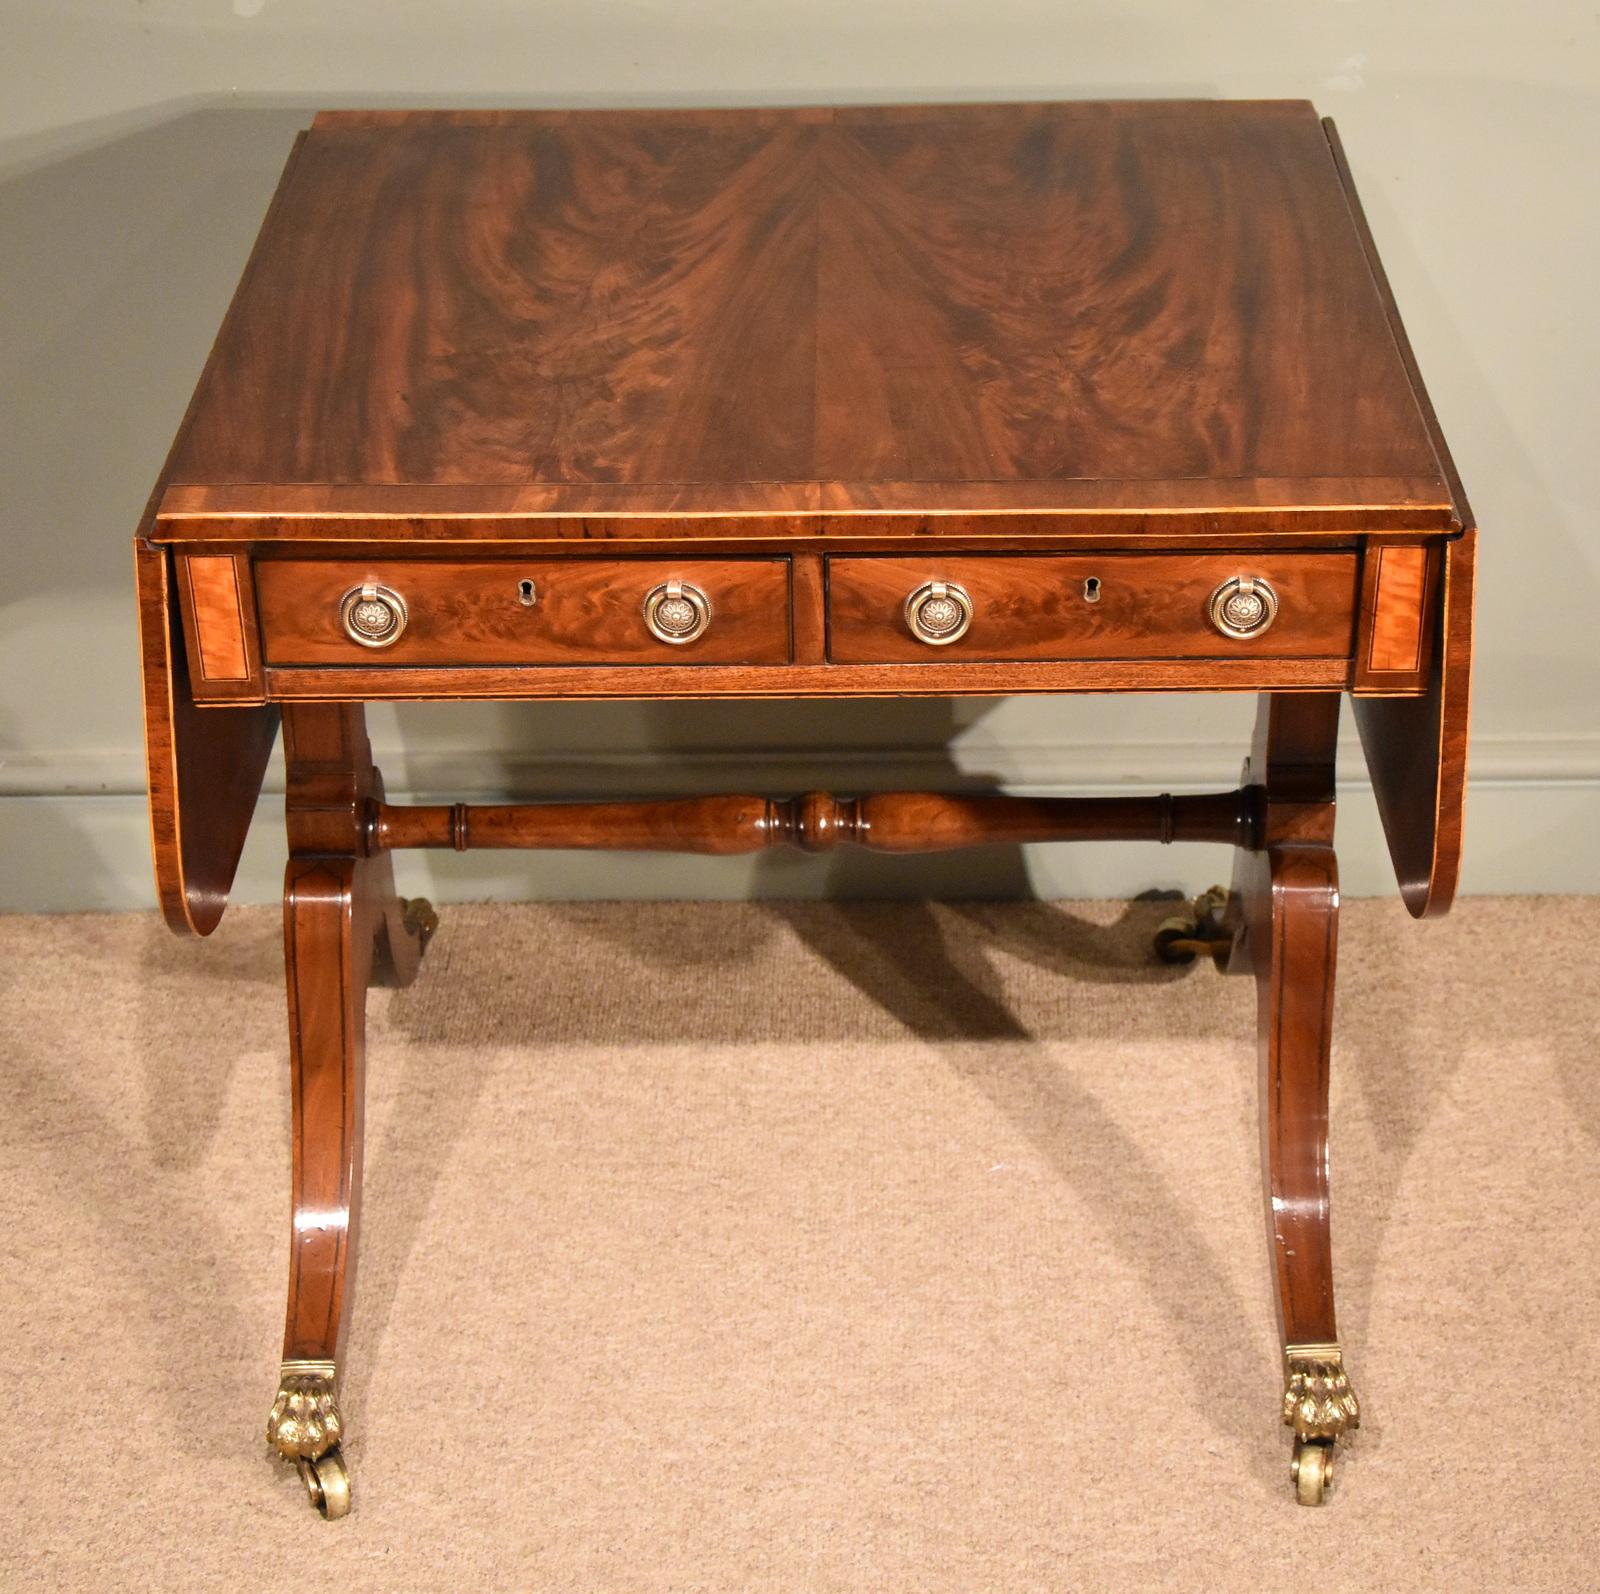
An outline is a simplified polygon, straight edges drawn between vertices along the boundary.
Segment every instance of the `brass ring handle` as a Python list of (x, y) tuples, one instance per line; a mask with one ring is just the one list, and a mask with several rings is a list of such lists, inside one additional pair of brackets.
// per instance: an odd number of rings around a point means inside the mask
[(904, 615), (907, 626), (918, 640), (932, 646), (952, 644), (966, 633), (973, 618), (974, 609), (970, 594), (959, 584), (934, 579), (915, 590), (905, 600)]
[(1208, 606), (1209, 619), (1220, 634), (1231, 638), (1246, 640), (1259, 636), (1272, 625), (1278, 613), (1278, 597), (1270, 584), (1260, 577), (1245, 576), (1232, 578), (1218, 586), (1212, 594)]
[(709, 598), (699, 588), (674, 578), (652, 589), (644, 600), (643, 613), (647, 628), (657, 640), (672, 645), (683, 645), (693, 642), (705, 632), (711, 621), (712, 613)]
[(408, 622), (408, 611), (403, 598), (390, 588), (369, 582), (345, 592), (339, 607), (339, 619), (345, 633), (351, 640), (364, 647), (381, 648), (391, 646), (402, 635)]

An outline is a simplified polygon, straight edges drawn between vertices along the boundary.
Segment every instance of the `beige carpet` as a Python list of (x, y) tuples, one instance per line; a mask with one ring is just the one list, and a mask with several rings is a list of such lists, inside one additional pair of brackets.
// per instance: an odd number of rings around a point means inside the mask
[(1159, 907), (590, 905), (451, 908), (416, 986), (373, 996), (364, 1251), (344, 1397), (357, 1506), (344, 1524), (318, 1522), (260, 1433), (275, 1374), (286, 1245), (287, 1095), (277, 921), (267, 910), (235, 911), (210, 943), (178, 943), (145, 916), (0, 919), (0, 982), (10, 1033), (0, 1070), (0, 1232), (5, 1268), (0, 1581), (7, 1589), (452, 1590), (1582, 1590), (1600, 1583), (1593, 1398), (1600, 1355), (1599, 899), (1469, 900), (1449, 921), (1418, 927), (1388, 903), (1346, 908), (1333, 1114), (1341, 1325), (1367, 1420), (1323, 1511), (1292, 1504), (1259, 1201), (1250, 982), (1150, 966), (1143, 951)]

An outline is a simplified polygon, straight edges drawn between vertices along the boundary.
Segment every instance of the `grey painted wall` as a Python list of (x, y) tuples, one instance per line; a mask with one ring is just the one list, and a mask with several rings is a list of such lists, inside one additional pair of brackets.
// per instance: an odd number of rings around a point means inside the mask
[[(1600, 889), (1594, 834), (1600, 817), (1600, 541), (1590, 511), (1600, 499), (1600, 320), (1593, 303), (1600, 272), (1600, 12), (1565, 0), (1206, 4), (1167, 0), (1080, 4), (1049, 0), (559, 0), (0, 0), (0, 555), (0, 908), (133, 905), (150, 901), (128, 540), (296, 130), (319, 105), (741, 103), (1131, 95), (1306, 96), (1337, 118), (1400, 303), (1484, 529), (1467, 887), (1478, 890)], [(1161, 698), (918, 704), (407, 708), (374, 711), (374, 735), (394, 792), (459, 795), (973, 781), (1031, 790), (1143, 789), (1232, 779), (1251, 715), (1246, 701)], [(1115, 846), (975, 855), (910, 868), (893, 860), (509, 858), (409, 862), (412, 882), (445, 896), (870, 891), (1113, 893), (1210, 883), (1223, 858)], [(1392, 890), (1353, 744), (1340, 842), (1347, 890)], [(269, 800), (247, 858), (242, 894), (266, 899), (276, 892), (281, 848)]]

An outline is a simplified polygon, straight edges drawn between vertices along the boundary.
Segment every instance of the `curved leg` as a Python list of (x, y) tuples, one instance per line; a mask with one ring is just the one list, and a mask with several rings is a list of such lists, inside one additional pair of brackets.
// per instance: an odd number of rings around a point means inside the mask
[(363, 856), (366, 803), (380, 789), (357, 706), (293, 706), (285, 716), (291, 855), (285, 877), (284, 910), (292, 1101), (292, 1213), (288, 1298), (279, 1391), (266, 1423), (268, 1443), (299, 1467), (313, 1504), (330, 1519), (347, 1513), (351, 1496), (340, 1448), (345, 1430), (336, 1395), (347, 1295), (353, 1278), (360, 1196), (366, 989), (377, 973), (404, 984), (415, 972), (425, 938), (407, 924), (406, 906), (396, 897), (388, 855)]
[(1328, 1097), (1339, 895), (1333, 840), (1334, 758), (1339, 702), (1337, 696), (1264, 696), (1245, 780), (1260, 794), (1260, 850), (1238, 852), (1228, 918), (1235, 936), (1225, 966), (1232, 972), (1253, 972), (1257, 980), (1261, 1125), (1267, 1220), (1285, 1362), (1282, 1418), (1296, 1433), (1291, 1475), (1302, 1504), (1321, 1504), (1331, 1480), (1334, 1442), (1359, 1423), (1359, 1407), (1344, 1370), (1335, 1317), (1329, 1198)]
[(1343, 1368), (1335, 1318), (1329, 1198), (1328, 1117), (1329, 1069), (1338, 913), (1337, 867), (1331, 847), (1287, 847), (1270, 851), (1270, 955), (1257, 970), (1261, 1063), (1261, 1116), (1270, 1244), (1275, 1268), (1285, 1362), (1284, 1421), (1295, 1429), (1295, 1450), (1290, 1472), (1302, 1504), (1322, 1504), (1331, 1477), (1334, 1441), (1359, 1423), (1359, 1407)]
[[(314, 1502), (333, 1516), (349, 1503), (338, 1450), (343, 1433), (336, 1383), (346, 1289), (353, 1267), (360, 1188), (365, 998), (374, 940), (360, 901), (358, 860), (314, 857), (290, 860), (285, 885), (285, 946), (288, 989), (293, 1132), (292, 1219), (288, 1297), (280, 1388), (267, 1423), (267, 1438), (283, 1456), (299, 1463)], [(341, 1486), (334, 1490), (323, 1483), (324, 1474)]]
[(1290, 848), (1270, 852), (1270, 953), (1257, 970), (1262, 1149), (1280, 1318), (1287, 1344), (1327, 1344), (1336, 1339), (1329, 1230), (1328, 1147), (1329, 1066), (1338, 898), (1336, 867), (1330, 850)]

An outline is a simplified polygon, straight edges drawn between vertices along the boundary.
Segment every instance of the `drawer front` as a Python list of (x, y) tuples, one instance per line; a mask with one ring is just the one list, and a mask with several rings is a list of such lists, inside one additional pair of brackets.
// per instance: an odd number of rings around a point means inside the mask
[(351, 561), (261, 559), (255, 572), (265, 662), (273, 666), (362, 665), (394, 666), (783, 664), (790, 660), (788, 561), (781, 559), (707, 560), (621, 560)]
[[(1357, 598), (1358, 560), (1353, 551), (1292, 554), (927, 555), (915, 557), (831, 557), (828, 561), (828, 657), (834, 663), (1210, 658), (1246, 657), (1296, 659), (1351, 656)], [(1230, 612), (1249, 616), (1252, 602), (1275, 601), (1275, 614), (1258, 635), (1234, 635), (1212, 619), (1213, 605), (1224, 606), (1236, 580), (1246, 587), (1246, 606)], [(918, 636), (906, 606), (920, 594), (934, 606), (918, 610), (928, 636)]]

